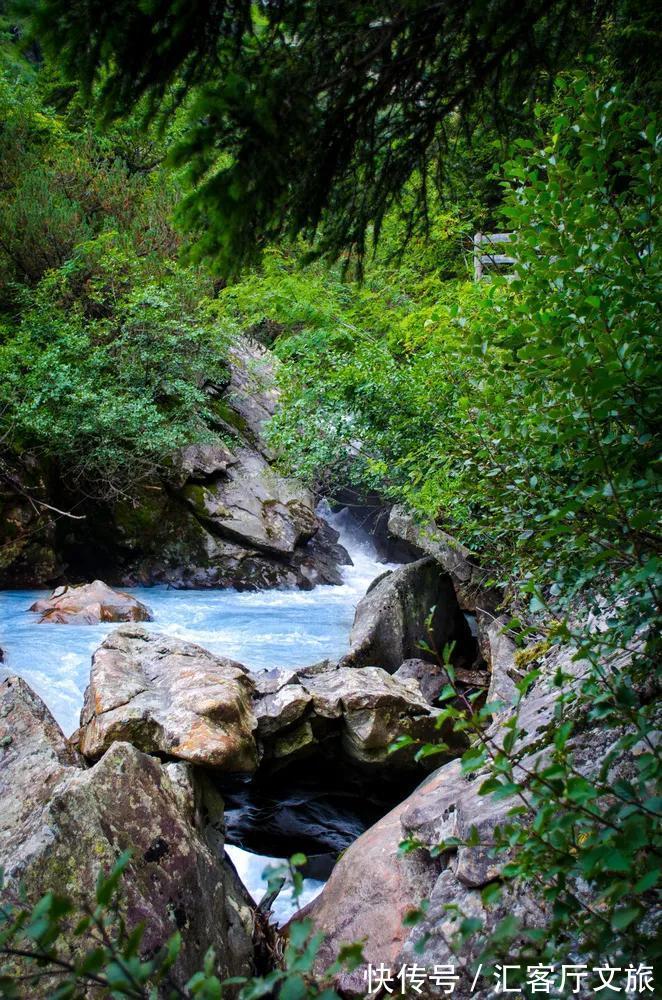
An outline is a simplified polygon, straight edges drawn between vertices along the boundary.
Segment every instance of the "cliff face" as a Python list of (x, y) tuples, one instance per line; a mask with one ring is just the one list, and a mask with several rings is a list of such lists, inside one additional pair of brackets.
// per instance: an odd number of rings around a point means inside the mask
[[(26, 456), (17, 467), (0, 466), (4, 474), (0, 486), (0, 587), (34, 587), (89, 580), (100, 576), (113, 585), (168, 583), (179, 587), (233, 586), (243, 590), (293, 585), (307, 590), (320, 583), (341, 583), (339, 566), (349, 561), (346, 551), (337, 544), (337, 533), (315, 514), (313, 495), (296, 482), (281, 475), (274, 466), (274, 457), (264, 441), (263, 427), (277, 403), (272, 356), (264, 348), (243, 339), (231, 353), (228, 384), (208, 387), (216, 419), (210, 441), (189, 445), (173, 456), (164, 456), (163, 467), (153, 481), (142, 482), (131, 497), (110, 502), (91, 501), (60, 479), (57, 468), (43, 466), (35, 456)], [(59, 510), (71, 511), (77, 518), (65, 517)]]

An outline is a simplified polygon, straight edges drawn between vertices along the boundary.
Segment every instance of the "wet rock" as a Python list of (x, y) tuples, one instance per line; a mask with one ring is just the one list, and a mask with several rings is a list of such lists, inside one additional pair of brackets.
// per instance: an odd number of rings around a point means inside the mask
[(131, 595), (113, 590), (100, 580), (95, 580), (93, 583), (71, 587), (65, 586), (56, 588), (50, 598), (36, 601), (29, 610), (41, 614), (40, 623), (77, 624), (97, 624), (101, 622), (129, 622), (152, 621), (152, 615), (148, 608)]
[(297, 573), (297, 585), (304, 590), (313, 589), (316, 585), (323, 584), (341, 585), (343, 581), (341, 566), (351, 565), (352, 561), (347, 551), (339, 542), (339, 533), (322, 518), (318, 518), (318, 529), (313, 537), (304, 545), (297, 548), (292, 555), (291, 562)]
[(503, 593), (496, 588), (487, 586), (488, 572), (479, 566), (475, 557), (468, 548), (432, 522), (421, 523), (401, 506), (396, 505), (391, 510), (388, 521), (388, 532), (390, 536), (409, 546), (410, 550), (415, 553), (434, 556), (452, 579), (460, 606), (464, 611), (475, 612), (479, 607), (493, 611), (503, 599)]
[(253, 683), (245, 667), (231, 660), (216, 656), (196, 645), (148, 632), (140, 627), (128, 627), (114, 631), (94, 654), (89, 685), (86, 690), (79, 737), (81, 752), (90, 759), (97, 759), (117, 740), (124, 740), (149, 753), (161, 753), (179, 759), (232, 771), (252, 771), (256, 764), (256, 749), (253, 733), (255, 722), (252, 710)]
[(421, 656), (421, 644), (428, 641), (427, 621), (433, 609), (431, 627), (436, 647), (440, 653), (446, 644), (454, 639), (459, 650), (463, 645), (474, 648), (471, 632), (457, 601), (451, 579), (434, 557), (427, 557), (384, 574), (373, 583), (357, 607), (350, 637), (350, 651), (341, 662), (352, 667), (371, 665), (381, 666), (392, 674), (405, 660)]
[(123, 851), (130, 848), (134, 853), (122, 883), (120, 911), (130, 927), (144, 921), (146, 931), (142, 946), (145, 957), (164, 944), (176, 930), (182, 930), (182, 948), (173, 976), (180, 986), (201, 967), (208, 947), (215, 948), (221, 976), (250, 973), (252, 962), (252, 921), (249, 902), (229, 864), (211, 850), (197, 826), (196, 797), (190, 768), (183, 763), (165, 766), (126, 743), (116, 743), (93, 768), (82, 768), (44, 705), (21, 680), (9, 677), (0, 688), (0, 723), (12, 742), (0, 748), (0, 859), (10, 892), (18, 892), (19, 883), (31, 905), (50, 888), (70, 896), (79, 903), (93, 898), (98, 871), (109, 870)]

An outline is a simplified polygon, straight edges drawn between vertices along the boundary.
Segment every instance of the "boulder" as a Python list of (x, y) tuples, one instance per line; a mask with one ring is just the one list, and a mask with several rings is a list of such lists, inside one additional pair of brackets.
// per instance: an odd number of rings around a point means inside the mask
[(83, 761), (65, 738), (47, 707), (22, 678), (8, 675), (0, 683), (0, 838), (0, 850), (10, 850), (12, 839), (16, 846), (28, 840), (31, 832), (33, 813), (43, 808), (50, 799), (53, 789), (74, 766), (83, 767)]
[[(342, 945), (362, 941), (365, 961), (377, 968), (381, 963), (391, 968), (407, 941), (411, 930), (402, 923), (405, 915), (431, 893), (441, 869), (441, 861), (432, 861), (425, 851), (415, 851), (404, 855), (398, 850), (402, 837), (401, 816), (407, 799), (360, 836), (345, 852), (337, 863), (322, 893), (297, 916), (312, 918), (315, 930), (325, 935), (315, 962), (314, 970), (320, 973), (335, 961)], [(335, 984), (343, 995), (361, 997), (366, 995), (365, 965), (351, 972), (338, 974)]]
[(517, 696), (516, 682), (520, 678), (515, 668), (515, 653), (517, 648), (514, 642), (504, 630), (506, 619), (502, 617), (491, 620), (484, 630), (486, 653), (486, 659), (490, 672), (490, 681), (487, 698), (489, 703), (498, 702), (503, 703), (503, 712), (507, 712)]
[[(356, 840), (338, 861), (323, 891), (303, 912), (325, 936), (315, 967), (320, 971), (337, 957), (341, 944), (363, 939), (365, 962), (398, 970), (406, 961), (431, 968), (435, 964), (453, 963), (452, 953), (443, 951), (439, 943), (450, 919), (440, 904), (430, 910), (423, 925), (430, 931), (436, 950), (426, 944), (415, 956), (413, 946), (423, 935), (402, 923), (406, 914), (426, 899), (461, 903), (468, 915), (486, 916), (479, 889), (498, 877), (505, 856), (493, 859), (487, 847), (461, 847), (434, 858), (429, 851), (447, 837), (466, 838), (474, 825), (482, 839), (488, 840), (495, 825), (504, 820), (513, 802), (493, 803), (490, 798), (477, 795), (481, 779), (463, 777), (459, 761), (451, 761), (434, 772), (405, 800)], [(335, 982), (345, 995), (365, 996), (365, 965), (350, 973), (341, 973)], [(398, 847), (405, 837), (415, 838), (423, 847), (403, 854)]]
[[(413, 756), (418, 744), (435, 738), (438, 734), (435, 727), (435, 712), (415, 685), (401, 682), (379, 667), (367, 667), (361, 670), (339, 666), (325, 661), (312, 667), (257, 678), (258, 693), (255, 704), (258, 727), (258, 741), (266, 761), (272, 758), (281, 763), (316, 753), (336, 758), (342, 754), (348, 763), (362, 767), (417, 768)], [(410, 736), (417, 744), (391, 754), (388, 747), (400, 736)]]
[(81, 767), (45, 706), (23, 682), (13, 676), (0, 685), (0, 859), (10, 893), (24, 892), (30, 905), (52, 888), (80, 902), (93, 899), (98, 872), (110, 869), (122, 852), (130, 848), (133, 855), (121, 885), (120, 912), (130, 928), (144, 921), (143, 955), (147, 958), (177, 930), (182, 931), (182, 949), (172, 975), (180, 987), (202, 966), (207, 948), (214, 947), (221, 976), (249, 974), (252, 966), (252, 916), (249, 902), (228, 862), (212, 850), (199, 823), (191, 767), (182, 763), (166, 765), (125, 743), (116, 743), (92, 769)]
[(435, 558), (429, 556), (387, 573), (375, 580), (357, 607), (350, 637), (350, 650), (341, 662), (345, 665), (355, 667), (370, 665), (381, 666), (392, 674), (405, 660), (429, 654), (422, 653), (420, 644), (428, 642), (428, 620), (433, 608), (431, 628), (437, 650), (441, 653), (447, 643), (454, 640), (459, 651), (464, 645), (473, 647), (471, 631), (458, 604), (452, 582)]
[(421, 523), (401, 506), (395, 505), (390, 512), (387, 529), (389, 535), (407, 546), (414, 556), (432, 555), (451, 577), (462, 610), (473, 613), (479, 608), (494, 611), (503, 599), (503, 594), (498, 588), (487, 586), (489, 573), (479, 565), (474, 555), (467, 547), (437, 526), (434, 522)]
[(253, 683), (246, 668), (231, 660), (216, 656), (196, 645), (149, 632), (137, 626), (116, 629), (93, 655), (90, 683), (85, 694), (79, 739), (81, 752), (92, 760), (98, 759), (116, 740), (128, 741), (141, 750), (230, 771), (252, 771), (256, 765), (256, 747), (253, 735), (255, 724), (252, 708)]
[(203, 480), (210, 476), (225, 474), (230, 466), (237, 463), (237, 459), (222, 441), (190, 444), (181, 449), (175, 461), (175, 465), (181, 476), (181, 481), (185, 482), (189, 478), (193, 480)]
[(433, 714), (426, 702), (404, 685), (396, 681), (384, 670), (376, 667), (368, 667), (360, 671), (339, 667), (300, 678), (301, 686), (311, 695), (314, 713), (321, 719), (339, 719), (341, 723), (340, 745), (348, 757), (363, 764), (385, 764), (390, 757), (394, 766), (402, 762), (389, 755), (389, 746), (400, 736), (409, 736), (418, 742), (433, 738), (435, 731)]
[(260, 453), (242, 448), (236, 451), (237, 459), (224, 475), (203, 484), (188, 484), (181, 491), (197, 517), (217, 534), (261, 551), (282, 555), (293, 553), (296, 547), (309, 541), (319, 528), (319, 522), (314, 512), (314, 501), (311, 493), (294, 481), (278, 474)]
[[(240, 664), (173, 637), (150, 633), (139, 626), (126, 626), (111, 633), (94, 654), (77, 738), (81, 753), (89, 760), (96, 760), (117, 740), (127, 741), (145, 752), (162, 754), (226, 772), (253, 772), (259, 759), (281, 765), (306, 755), (343, 756), (347, 762), (361, 768), (419, 768), (413, 757), (419, 743), (436, 738), (435, 711), (414, 682), (402, 682), (376, 666), (357, 670), (325, 661), (312, 667), (254, 675)], [(390, 755), (390, 745), (400, 736), (409, 736), (417, 743)]]
[(96, 580), (92, 583), (72, 587), (64, 586), (55, 589), (50, 598), (39, 600), (32, 604), (29, 610), (41, 614), (40, 623), (77, 624), (97, 624), (103, 622), (129, 622), (152, 621), (152, 615), (148, 608), (129, 594), (113, 590), (100, 580)]
[[(432, 969), (434, 965), (457, 964), (451, 941), (458, 928), (457, 915), (480, 918), (490, 930), (507, 913), (521, 917), (529, 928), (542, 926), (546, 917), (545, 902), (517, 883), (509, 885), (497, 905), (486, 905), (480, 891), (499, 876), (508, 854), (492, 855), (490, 847), (495, 827), (507, 822), (514, 799), (499, 800), (478, 794), (488, 768), (464, 775), (459, 760), (451, 760), (426, 778), (408, 798), (356, 840), (337, 863), (323, 891), (302, 913), (311, 918), (315, 928), (326, 935), (315, 966), (319, 972), (336, 958), (342, 944), (363, 939), (365, 961), (398, 971), (405, 963)], [(552, 681), (560, 669), (571, 687), (579, 682), (589, 667), (569, 650), (541, 647), (539, 643), (528, 651), (542, 672), (522, 701), (512, 751), (520, 755), (515, 775), (536, 769), (547, 757), (558, 721), (555, 712), (558, 690)], [(569, 745), (578, 771), (590, 780), (609, 753), (617, 734), (589, 728), (579, 732)], [(365, 965), (350, 973), (340, 973), (335, 982), (347, 997), (366, 995)], [(463, 998), (492, 995), (481, 988), (472, 994), (465, 970), (475, 954), (471, 943), (462, 948), (462, 976), (453, 995)], [(419, 907), (424, 898), (430, 902), (423, 919), (414, 928), (402, 926), (402, 918), (408, 910)], [(452, 846), (440, 854), (434, 850), (443, 840), (466, 840), (474, 829), (478, 835), (478, 846)], [(497, 747), (504, 738), (503, 718), (496, 717), (487, 731), (488, 740)], [(500, 668), (507, 675), (514, 670), (514, 652), (499, 646)], [(632, 765), (622, 760), (613, 764), (608, 781), (615, 781)], [(419, 996), (438, 997), (438, 988), (427, 979)], [(405, 838), (421, 846), (401, 855), (397, 846)], [(613, 662), (612, 669), (618, 670), (620, 662)], [(573, 712), (572, 702), (565, 711)]]

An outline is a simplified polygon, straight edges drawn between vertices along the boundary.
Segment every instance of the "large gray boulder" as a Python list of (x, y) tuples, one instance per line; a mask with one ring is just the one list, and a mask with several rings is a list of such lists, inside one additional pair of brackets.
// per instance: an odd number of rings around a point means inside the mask
[(151, 633), (138, 626), (115, 630), (94, 654), (89, 685), (85, 693), (79, 740), (81, 752), (92, 760), (98, 759), (116, 740), (127, 741), (145, 752), (165, 754), (174, 758), (229, 771), (253, 771), (256, 765), (256, 747), (253, 735), (255, 721), (252, 710), (253, 683), (247, 669), (234, 661), (217, 656), (193, 644)]
[(314, 499), (311, 493), (296, 482), (281, 475), (257, 452), (243, 448), (236, 451), (236, 459), (221, 476), (198, 484), (190, 483), (183, 488), (183, 494), (198, 519), (211, 528), (213, 533), (258, 550), (278, 555), (292, 554), (297, 546), (305, 544), (316, 534), (320, 524), (314, 512)]
[(452, 578), (459, 603), (463, 610), (474, 613), (478, 608), (494, 610), (503, 599), (503, 593), (496, 588), (486, 584), (490, 574), (479, 565), (477, 558), (467, 547), (432, 522), (421, 523), (402, 506), (396, 505), (391, 509), (387, 526), (388, 535), (404, 543), (415, 556), (432, 555)]
[(381, 668), (369, 667), (359, 670), (323, 662), (312, 668), (306, 668), (263, 681), (266, 690), (256, 699), (255, 708), (258, 724), (258, 739), (267, 760), (273, 758), (281, 762), (294, 757), (322, 753), (345, 757), (348, 762), (365, 767), (416, 768), (411, 747), (392, 754), (389, 749), (398, 736), (409, 736), (418, 743), (433, 739), (436, 733), (434, 709), (422, 696), (416, 685), (399, 682)]
[(180, 987), (202, 965), (207, 949), (214, 947), (221, 976), (249, 974), (252, 964), (252, 918), (250, 904), (230, 864), (223, 859), (222, 844), (208, 842), (202, 827), (191, 767), (182, 763), (165, 765), (125, 743), (116, 743), (93, 768), (85, 768), (70, 748), (46, 707), (20, 679), (11, 676), (0, 684), (0, 860), (10, 892), (24, 892), (30, 905), (52, 888), (79, 903), (93, 899), (98, 872), (110, 869), (123, 851), (131, 848), (132, 858), (122, 883), (120, 911), (130, 928), (144, 921), (146, 931), (142, 946), (146, 958), (179, 929), (182, 933), (182, 950), (173, 974)]
[(40, 623), (75, 624), (97, 624), (103, 622), (129, 622), (152, 621), (152, 614), (147, 607), (131, 595), (113, 590), (100, 580), (96, 580), (92, 583), (78, 586), (62, 586), (55, 589), (49, 598), (39, 600), (33, 603), (29, 610), (41, 614)]
[(429, 556), (387, 573), (373, 582), (366, 595), (358, 604), (350, 637), (350, 651), (342, 660), (343, 665), (358, 667), (369, 665), (380, 666), (392, 673), (407, 659), (429, 655), (421, 652), (421, 643), (428, 643), (428, 618), (432, 612), (431, 628), (435, 646), (441, 655), (446, 644), (453, 640), (460, 644), (471, 643), (471, 632), (458, 603), (452, 581), (435, 558)]
[(26, 842), (31, 834), (33, 815), (47, 804), (54, 789), (73, 766), (83, 767), (83, 761), (65, 738), (47, 707), (22, 678), (8, 675), (0, 683), (0, 849), (9, 850), (13, 840), (15, 847)]

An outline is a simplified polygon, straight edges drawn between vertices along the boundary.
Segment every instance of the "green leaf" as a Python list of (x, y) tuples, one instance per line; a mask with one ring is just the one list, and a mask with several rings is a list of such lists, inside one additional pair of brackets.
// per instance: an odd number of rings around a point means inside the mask
[(612, 916), (611, 921), (612, 929), (616, 931), (623, 930), (629, 926), (630, 924), (641, 916), (643, 911), (638, 907), (627, 907), (615, 911)]

